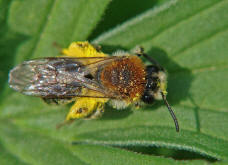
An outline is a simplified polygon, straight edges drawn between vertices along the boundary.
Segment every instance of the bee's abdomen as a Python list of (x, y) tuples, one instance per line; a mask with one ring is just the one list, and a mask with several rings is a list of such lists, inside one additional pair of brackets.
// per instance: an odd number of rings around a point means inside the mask
[(131, 57), (127, 57), (116, 60), (112, 62), (108, 65), (103, 68), (100, 75), (100, 79), (103, 84), (106, 88), (110, 89), (117, 93), (123, 98), (131, 99), (132, 100), (137, 97), (141, 96), (144, 91), (146, 82), (145, 77), (146, 77), (145, 68), (141, 60), (136, 56), (129, 56)]

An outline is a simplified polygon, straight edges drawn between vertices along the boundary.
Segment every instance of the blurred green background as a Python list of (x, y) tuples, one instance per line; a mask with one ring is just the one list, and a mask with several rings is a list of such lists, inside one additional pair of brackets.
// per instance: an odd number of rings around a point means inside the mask
[[(111, 0), (24, 0), (0, 0), (0, 115), (0, 159), (1, 165), (6, 164), (95, 164), (99, 165), (142, 164), (228, 164), (228, 90), (227, 86), (228, 76), (228, 0), (153, 0), (149, 1)], [(163, 103), (159, 102), (135, 111), (129, 109), (118, 111), (107, 106), (104, 116), (97, 120), (79, 120), (56, 131), (55, 125), (64, 120), (70, 106), (50, 106), (43, 103), (41, 99), (22, 95), (9, 89), (7, 82), (9, 70), (17, 64), (25, 60), (40, 57), (58, 56), (59, 52), (53, 45), (54, 41), (65, 48), (73, 41), (87, 41), (101, 45), (104, 52), (109, 53), (119, 49), (130, 50), (139, 45), (144, 46), (146, 52), (160, 63), (169, 72), (168, 85), (168, 100), (175, 112), (180, 124), (180, 133), (176, 133), (172, 119)]]

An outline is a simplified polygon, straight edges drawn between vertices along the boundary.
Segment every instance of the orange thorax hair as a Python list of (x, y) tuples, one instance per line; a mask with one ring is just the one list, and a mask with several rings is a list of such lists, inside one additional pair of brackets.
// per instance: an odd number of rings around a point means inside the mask
[(118, 94), (124, 99), (130, 100), (134, 100), (138, 98), (143, 94), (145, 88), (146, 82), (146, 78), (145, 80), (146, 75), (145, 71), (145, 67), (140, 58), (136, 56), (130, 56), (126, 57), (117, 59), (112, 62), (107, 64), (102, 70), (100, 75), (100, 79), (104, 86)]

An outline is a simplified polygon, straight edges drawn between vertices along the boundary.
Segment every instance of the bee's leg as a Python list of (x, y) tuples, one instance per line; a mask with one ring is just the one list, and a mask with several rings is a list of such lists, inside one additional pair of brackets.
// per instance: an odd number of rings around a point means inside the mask
[(61, 127), (65, 125), (71, 124), (76, 120), (71, 119), (73, 120), (66, 120), (56, 125), (56, 129), (60, 129)]
[(102, 112), (104, 105), (105, 101), (101, 102), (105, 99), (98, 99), (82, 97), (77, 99), (72, 107), (71, 106), (70, 112), (69, 112), (65, 121), (57, 125), (56, 128), (58, 129), (67, 124), (71, 124), (76, 119), (84, 118), (88, 118), (92, 119), (95, 118), (96, 115), (97, 117), (103, 113), (100, 112)]
[(96, 109), (93, 113), (86, 117), (88, 119), (95, 119), (99, 118), (103, 115), (104, 111), (104, 105), (105, 104), (99, 103)]
[(141, 46), (135, 46), (137, 47), (133, 49), (133, 53), (138, 56), (143, 56), (144, 57), (153, 64), (161, 68), (162, 68), (158, 62), (150, 56), (148, 55), (144, 52), (144, 48)]
[(81, 118), (85, 118), (95, 115), (93, 114), (97, 114), (94, 116), (98, 116), (98, 114), (102, 114), (102, 112), (104, 109), (104, 105), (108, 100), (109, 99), (99, 98), (92, 98), (80, 97), (82, 98), (78, 98), (73, 106), (71, 107), (70, 111), (67, 116), (66, 120), (76, 119)]
[(137, 110), (144, 106), (145, 105), (142, 101), (138, 100), (139, 101), (134, 102), (134, 109), (138, 109)]
[(91, 45), (95, 48), (97, 52), (101, 52), (101, 48), (102, 48), (100, 45), (92, 43)]
[(73, 98), (68, 98), (70, 99), (66, 98), (65, 99), (53, 98), (43, 98), (45, 97), (42, 98), (45, 103), (52, 105), (60, 105), (67, 104), (73, 101), (75, 99)]

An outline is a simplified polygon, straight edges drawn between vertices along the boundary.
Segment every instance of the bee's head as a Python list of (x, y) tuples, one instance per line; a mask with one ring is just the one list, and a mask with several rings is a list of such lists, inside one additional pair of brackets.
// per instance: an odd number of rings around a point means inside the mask
[(163, 99), (163, 100), (169, 111), (174, 121), (176, 127), (176, 131), (179, 132), (179, 125), (175, 115), (168, 102), (166, 98), (166, 93), (167, 95), (166, 88), (167, 82), (166, 78), (166, 74), (163, 68), (159, 66), (154, 65), (150, 65), (146, 67), (146, 85), (143, 96), (141, 98), (142, 101), (148, 104), (150, 104), (154, 102), (154, 100), (159, 100)]
[(166, 94), (166, 83), (167, 85), (166, 78), (166, 74), (163, 68), (160, 67), (155, 65), (150, 65), (146, 67), (146, 85), (143, 96), (141, 97), (142, 101), (148, 104), (150, 104), (154, 102), (154, 100), (161, 100), (162, 98), (162, 97), (161, 93)]

